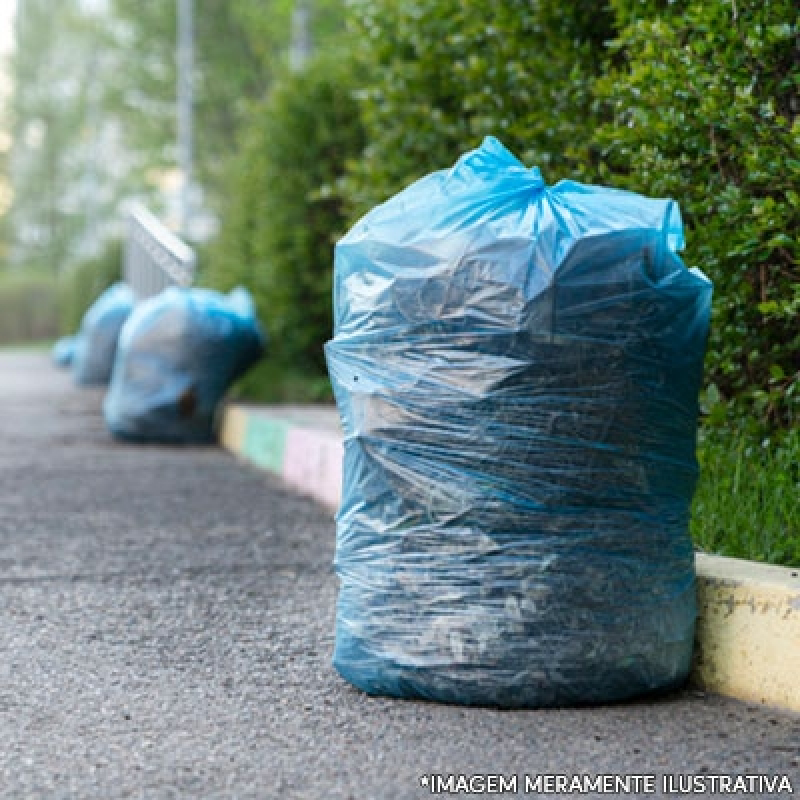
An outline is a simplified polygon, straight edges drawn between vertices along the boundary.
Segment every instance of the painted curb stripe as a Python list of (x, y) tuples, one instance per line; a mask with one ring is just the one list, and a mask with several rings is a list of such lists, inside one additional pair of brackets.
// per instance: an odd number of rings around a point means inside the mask
[(338, 506), (341, 498), (343, 449), (341, 437), (330, 432), (297, 427), (289, 428), (287, 437), (283, 476), (287, 483), (300, 490), (309, 493), (326, 506), (335, 510)]
[(248, 415), (244, 438), (242, 455), (254, 464), (260, 467), (282, 475), (284, 466), (287, 433), (290, 426), (285, 420), (252, 415)]
[(238, 455), (243, 455), (245, 436), (248, 418), (248, 414), (242, 409), (234, 407), (227, 407), (223, 414), (220, 429), (220, 442), (225, 449)]

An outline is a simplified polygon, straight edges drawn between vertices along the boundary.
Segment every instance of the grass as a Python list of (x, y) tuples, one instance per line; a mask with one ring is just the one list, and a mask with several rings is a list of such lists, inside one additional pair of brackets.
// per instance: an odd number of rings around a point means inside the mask
[(692, 509), (692, 535), (696, 545), (702, 550), (728, 556), (791, 566), (800, 566), (800, 430), (791, 431), (778, 440), (756, 440), (746, 435), (713, 430), (702, 434), (698, 451), (701, 474)]

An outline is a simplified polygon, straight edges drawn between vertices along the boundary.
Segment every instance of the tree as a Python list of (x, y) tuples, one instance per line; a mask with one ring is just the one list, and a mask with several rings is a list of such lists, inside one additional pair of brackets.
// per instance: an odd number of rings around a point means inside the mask
[[(195, 0), (195, 71), (195, 172), (212, 209), (219, 211), (229, 165), (239, 148), (239, 138), (253, 108), (265, 98), (276, 76), (284, 72), (291, 32), (292, 0)], [(117, 24), (117, 49), (126, 60), (110, 86), (109, 101), (126, 129), (132, 149), (138, 154), (141, 180), (157, 180), (177, 163), (175, 103), (176, 70), (175, 57), (176, 24), (175, 3), (162, 0), (114, 0), (113, 8)], [(313, 17), (313, 35), (322, 41), (343, 25), (342, 18), (333, 11), (341, 7), (339, 0), (317, 0)]]
[(18, 266), (37, 266), (54, 273), (77, 260), (100, 250), (106, 221), (112, 220), (116, 194), (110, 188), (122, 165), (105, 156), (120, 151), (116, 126), (102, 114), (101, 87), (95, 79), (110, 67), (108, 51), (102, 45), (103, 35), (101, 21), (78, 0), (65, 0), (56, 6), (46, 0), (19, 0), (15, 24), (16, 47), (10, 64), (14, 89), (10, 105), (12, 145), (9, 155), (9, 170), (13, 196), (9, 219), (11, 227), (11, 262)]

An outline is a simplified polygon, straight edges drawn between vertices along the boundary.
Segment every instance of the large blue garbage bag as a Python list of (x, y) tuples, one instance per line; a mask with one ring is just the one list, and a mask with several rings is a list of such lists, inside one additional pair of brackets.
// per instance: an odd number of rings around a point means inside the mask
[(335, 331), (325, 351), (345, 434), (343, 496), (337, 519), (336, 567), (340, 580), (333, 663), (344, 678), (370, 693), (505, 707), (536, 707), (613, 701), (680, 685), (688, 674), (696, 613), (693, 550), (688, 533), (689, 504), (695, 487), (697, 402), (709, 322), (711, 283), (676, 256), (684, 241), (679, 210), (673, 202), (567, 181), (548, 188), (537, 169), (527, 169), (491, 137), (449, 170), (431, 174), (366, 215), (335, 247)]
[(202, 443), (212, 440), (215, 409), (229, 386), (262, 356), (264, 339), (250, 294), (241, 287), (226, 295), (211, 290), (170, 288), (139, 305), (123, 328), (111, 385), (104, 404), (105, 419), (112, 434), (121, 438), (140, 441), (184, 443)]
[(74, 342), (71, 364), (75, 383), (84, 386), (100, 386), (108, 384), (111, 376), (119, 336), (123, 325), (133, 309), (135, 296), (129, 285), (119, 282), (104, 291), (86, 312), (82, 320), (79, 333)]

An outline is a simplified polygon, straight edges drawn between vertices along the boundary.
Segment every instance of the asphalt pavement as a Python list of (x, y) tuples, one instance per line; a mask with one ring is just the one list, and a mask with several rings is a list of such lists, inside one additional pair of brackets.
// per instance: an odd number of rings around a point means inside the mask
[[(583, 797), (608, 796), (626, 785), (635, 797), (663, 796), (693, 780), (706, 797), (729, 797), (737, 776), (762, 776), (737, 796), (787, 797), (787, 780), (800, 797), (800, 716), (687, 689), (658, 699), (606, 707), (521, 712), (456, 707), (367, 696), (346, 684), (331, 667), (336, 579), (331, 567), (335, 532), (330, 513), (214, 447), (177, 448), (127, 445), (111, 441), (102, 421), (102, 392), (75, 388), (68, 373), (54, 370), (45, 354), (0, 352), (0, 798), (341, 798), (402, 800), (470, 793), (488, 796), (554, 796), (567, 778), (585, 779)], [(597, 777), (620, 776), (612, 793)]]

